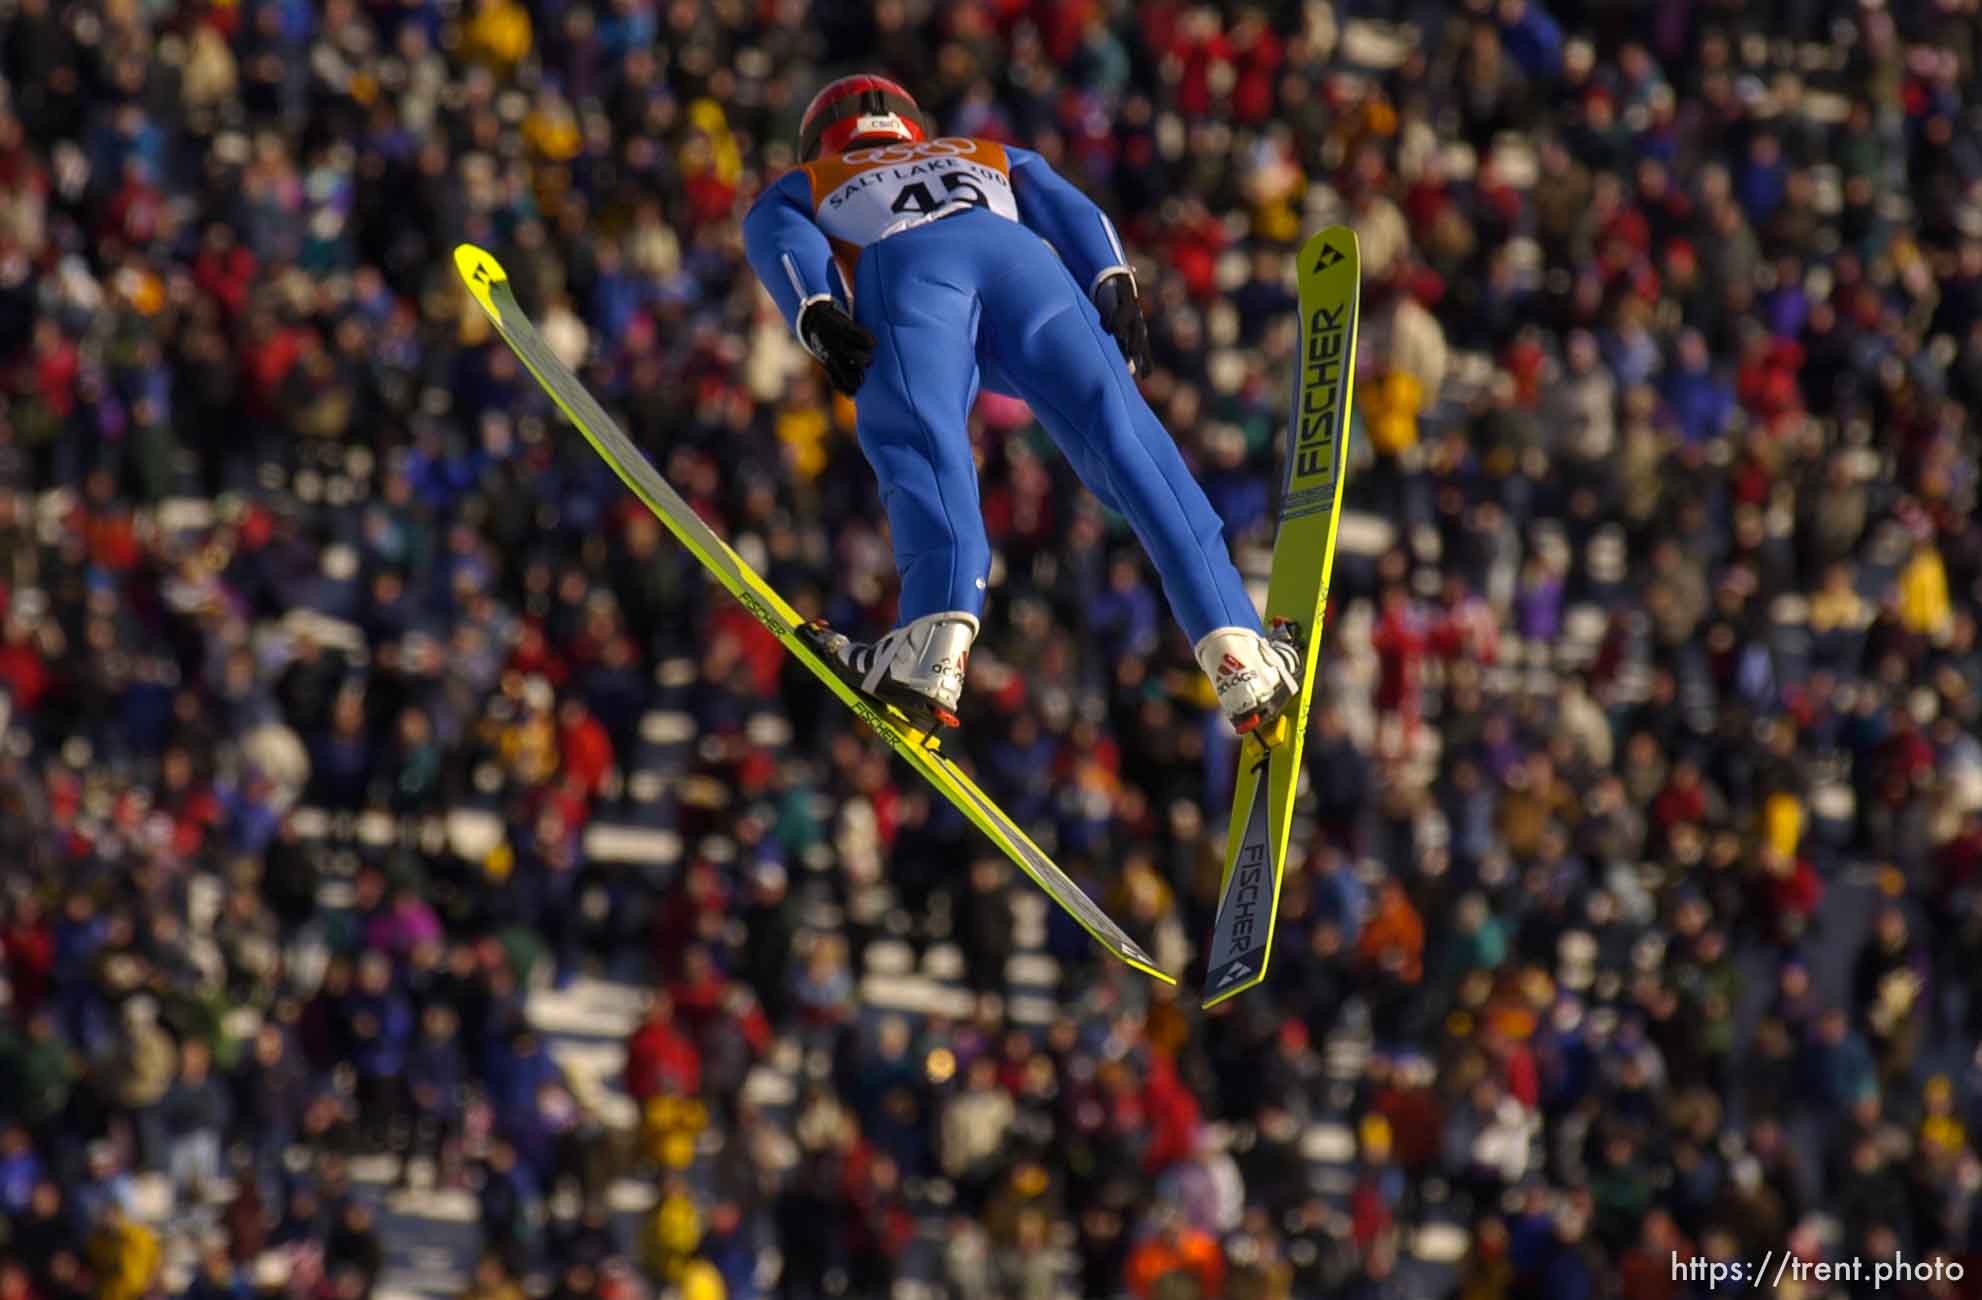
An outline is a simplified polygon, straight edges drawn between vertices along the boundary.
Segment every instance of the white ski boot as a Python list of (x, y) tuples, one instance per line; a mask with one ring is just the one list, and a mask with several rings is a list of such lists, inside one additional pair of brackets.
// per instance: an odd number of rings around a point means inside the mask
[(1207, 634), (1195, 647), (1196, 658), (1214, 686), (1223, 713), (1240, 736), (1252, 734), (1281, 715), (1299, 692), (1302, 676), (1302, 652), (1292, 622), (1276, 618), (1265, 635), (1240, 627), (1219, 628)]
[(957, 610), (926, 615), (892, 631), (873, 643), (854, 641), (817, 619), (802, 629), (847, 682), (865, 694), (900, 709), (926, 732), (936, 725), (953, 728), (961, 725), (957, 713), (970, 649), (980, 627), (977, 617)]

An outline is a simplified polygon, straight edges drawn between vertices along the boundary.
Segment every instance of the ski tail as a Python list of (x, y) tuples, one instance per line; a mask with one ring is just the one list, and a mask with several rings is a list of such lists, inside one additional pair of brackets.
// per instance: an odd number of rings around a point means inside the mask
[(1330, 582), (1346, 472), (1360, 298), (1360, 253), (1353, 230), (1335, 225), (1311, 237), (1299, 252), (1300, 360), (1286, 445), (1285, 479), (1265, 612), (1268, 620), (1289, 620), (1304, 648), (1300, 695), (1264, 736), (1247, 737), (1242, 746), (1218, 910), (1208, 954), (1202, 1005), (1209, 1008), (1260, 984), (1266, 976), (1276, 924)]

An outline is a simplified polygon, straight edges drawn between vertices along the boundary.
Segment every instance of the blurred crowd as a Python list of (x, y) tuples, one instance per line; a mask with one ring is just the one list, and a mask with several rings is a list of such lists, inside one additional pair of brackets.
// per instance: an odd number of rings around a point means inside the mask
[[(369, 1296), (391, 1246), (357, 1165), (473, 1201), (472, 1300), (881, 1296), (906, 1277), (954, 1298), (1686, 1297), (1669, 1258), (1944, 1258), (1981, 1279), (1982, 677), (1976, 411), (1982, 411), (1982, 15), (1975, 0), (1368, 0), (1284, 5), (922, 0), (11, 0), (0, 28), (0, 1300)], [(1126, 974), (1053, 919), (1058, 998), (1043, 1017), (1014, 1016), (1017, 876), (718, 592), (557, 418), (458, 290), (448, 250), (471, 239), (504, 259), (524, 305), (676, 486), (803, 610), (871, 635), (891, 622), (895, 575), (851, 424), (750, 277), (736, 218), (792, 159), (798, 112), (818, 83), (860, 67), (903, 78), (945, 130), (1033, 146), (1114, 214), (1137, 263), (1159, 368), (1143, 382), (1248, 557), (1270, 542), (1295, 335), (1290, 250), (1330, 220), (1355, 226), (1366, 266), (1350, 507), (1272, 980), (1218, 1014)], [(997, 564), (959, 741), (1002, 803), (1191, 985), (1213, 908), (1234, 751), (1131, 535), (1083, 494), (1021, 405), (985, 398), (973, 419)], [(652, 991), (608, 1089), (562, 1068), (525, 1004), (585, 976)], [(968, 1014), (876, 1013), (860, 979), (882, 938), (958, 949)], [(607, 861), (601, 827), (671, 835), (677, 861)], [(654, 1191), (650, 1209), (616, 1214), (608, 1191), (629, 1175)]]

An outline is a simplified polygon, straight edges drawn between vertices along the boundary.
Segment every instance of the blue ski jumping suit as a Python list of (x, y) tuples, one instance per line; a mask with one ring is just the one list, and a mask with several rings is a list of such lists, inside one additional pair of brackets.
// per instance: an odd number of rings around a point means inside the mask
[(1220, 519), (1144, 397), (1090, 299), (1104, 277), (1128, 270), (1120, 241), (1106, 215), (1034, 153), (983, 140), (946, 138), (854, 150), (816, 160), (784, 176), (760, 197), (744, 222), (748, 257), (794, 331), (803, 308), (823, 299), (839, 300), (877, 339), (874, 359), (857, 394), (858, 441), (879, 479), (901, 577), (900, 622), (951, 610), (981, 615), (990, 561), (966, 419), (980, 387), (1025, 400), (1088, 488), (1129, 522), (1160, 574), (1171, 608), (1194, 643), (1221, 626), (1260, 630), (1259, 616), (1229, 555)]

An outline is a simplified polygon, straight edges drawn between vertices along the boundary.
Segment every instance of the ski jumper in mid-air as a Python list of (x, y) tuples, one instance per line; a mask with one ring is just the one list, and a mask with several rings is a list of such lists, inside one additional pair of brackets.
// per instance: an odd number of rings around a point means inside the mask
[(1300, 687), (1302, 650), (1283, 627), (1267, 634), (1224, 542), (1222, 522), (1133, 379), (1150, 368), (1147, 328), (1123, 245), (1105, 214), (1033, 152), (973, 138), (930, 139), (914, 99), (893, 81), (866, 75), (841, 78), (818, 93), (802, 118), (799, 167), (765, 190), (744, 222), (751, 266), (837, 391), (856, 397), (858, 441), (879, 479), (901, 580), (899, 625), (876, 642), (863, 644), (817, 624), (812, 633), (847, 680), (925, 725), (954, 726), (970, 647), (978, 632), (991, 558), (966, 420), (980, 387), (1025, 400), (1090, 491), (1129, 522), (1159, 572), (1168, 599), (1235, 730), (1249, 733), (1284, 710)]

